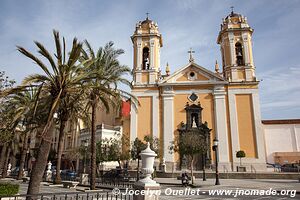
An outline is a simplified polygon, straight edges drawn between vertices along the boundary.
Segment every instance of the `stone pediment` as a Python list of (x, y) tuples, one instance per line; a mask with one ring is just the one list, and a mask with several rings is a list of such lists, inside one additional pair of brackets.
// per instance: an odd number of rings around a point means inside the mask
[(178, 85), (185, 84), (226, 84), (227, 82), (219, 75), (205, 68), (200, 66), (193, 62), (190, 62), (189, 64), (180, 69), (176, 71), (171, 75), (163, 80), (162, 80), (161, 84), (180, 84)]

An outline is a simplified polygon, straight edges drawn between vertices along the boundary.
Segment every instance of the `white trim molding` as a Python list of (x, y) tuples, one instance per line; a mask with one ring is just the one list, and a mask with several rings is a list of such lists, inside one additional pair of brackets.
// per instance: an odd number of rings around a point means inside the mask
[(138, 122), (137, 117), (137, 110), (136, 106), (132, 103), (131, 104), (130, 120), (130, 141), (134, 141), (137, 136), (137, 126)]
[(216, 137), (219, 141), (219, 161), (223, 166), (230, 167), (229, 150), (228, 142), (227, 123), (226, 106), (225, 97), (226, 93), (224, 87), (222, 86), (216, 86), (214, 89), (213, 93), (214, 101), (214, 109), (215, 129), (215, 135)]
[(169, 147), (174, 139), (174, 94), (169, 92), (165, 94), (162, 94), (163, 100), (163, 156), (166, 162), (174, 162), (174, 155), (169, 153)]

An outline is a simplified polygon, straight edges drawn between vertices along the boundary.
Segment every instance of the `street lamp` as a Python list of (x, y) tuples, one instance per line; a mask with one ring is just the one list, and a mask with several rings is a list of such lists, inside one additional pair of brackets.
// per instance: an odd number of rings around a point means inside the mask
[(87, 152), (88, 144), (88, 140), (86, 140), (84, 141), (85, 151), (84, 164), (84, 170), (83, 172), (85, 175), (86, 171), (86, 164)]
[(203, 174), (203, 181), (206, 181), (206, 173), (205, 169), (206, 165), (206, 153), (202, 152), (202, 160)]
[(213, 141), (213, 148), (212, 146), (214, 153), (215, 151), (215, 158), (216, 174), (216, 180), (215, 185), (220, 185), (219, 179), (218, 164), (218, 142), (219, 142), (217, 138), (216, 137)]

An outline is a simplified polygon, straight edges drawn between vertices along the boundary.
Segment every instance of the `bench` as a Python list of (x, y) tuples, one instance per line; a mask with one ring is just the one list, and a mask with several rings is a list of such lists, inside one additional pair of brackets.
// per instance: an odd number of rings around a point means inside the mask
[(72, 181), (62, 181), (63, 187), (66, 188), (76, 188), (76, 187), (79, 183), (80, 182)]
[[(177, 180), (182, 180), (182, 177), (181, 176), (177, 176)], [(189, 175), (188, 180), (191, 180), (191, 177)]]

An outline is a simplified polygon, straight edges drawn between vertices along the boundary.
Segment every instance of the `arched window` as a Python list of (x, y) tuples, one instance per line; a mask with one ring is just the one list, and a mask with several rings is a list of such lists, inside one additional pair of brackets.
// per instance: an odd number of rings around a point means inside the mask
[(238, 66), (244, 65), (243, 51), (243, 47), (242, 47), (241, 43), (237, 42), (235, 45), (236, 57), (236, 62)]
[(148, 47), (144, 47), (143, 50), (143, 70), (149, 69), (149, 48)]

